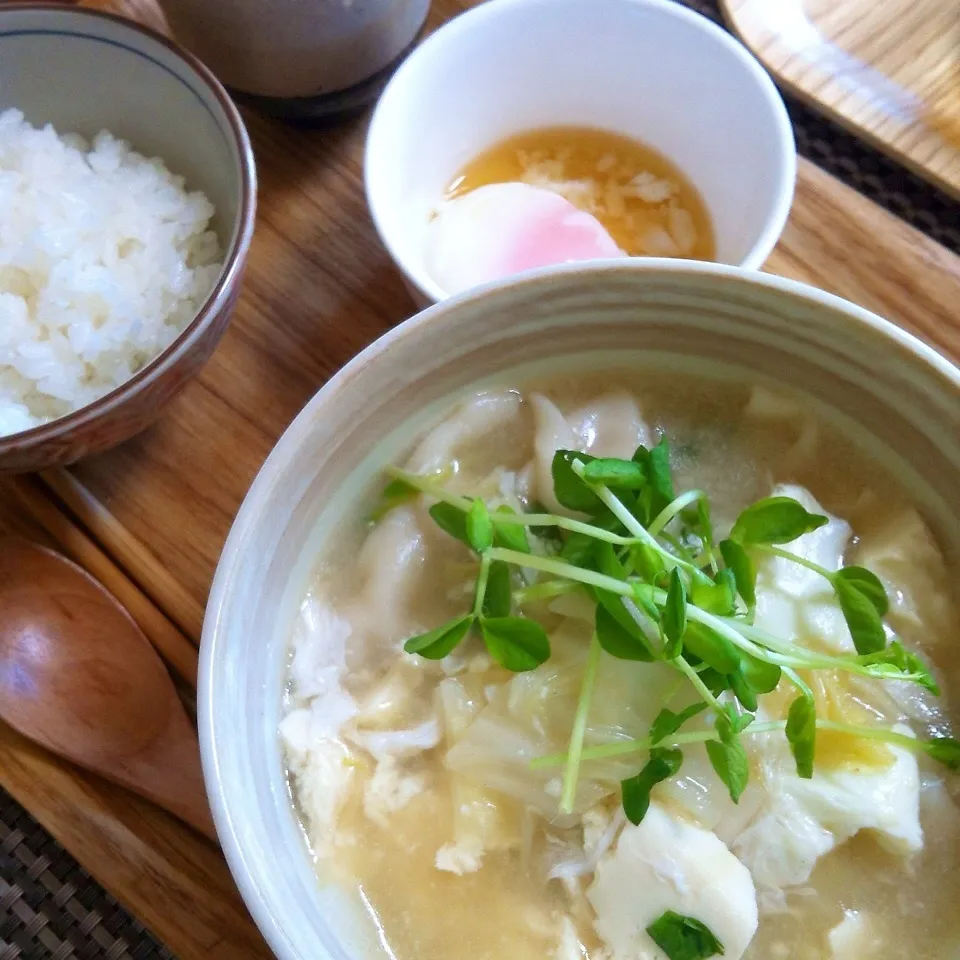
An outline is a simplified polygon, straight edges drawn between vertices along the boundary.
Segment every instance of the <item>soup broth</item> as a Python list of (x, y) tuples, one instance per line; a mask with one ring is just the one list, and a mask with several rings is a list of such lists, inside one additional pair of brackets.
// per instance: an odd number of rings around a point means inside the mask
[[(924, 739), (950, 735), (958, 633), (952, 570), (907, 493), (873, 459), (793, 397), (681, 375), (640, 371), (555, 379), (486, 391), (468, 401), (418, 443), (404, 467), (435, 492), (426, 496), (395, 480), (378, 502), (360, 505), (333, 557), (321, 558), (294, 640), (283, 728), (293, 793), (322, 878), (356, 888), (379, 931), (385, 955), (401, 960), (617, 960), (669, 956), (653, 947), (653, 922), (666, 908), (705, 924), (731, 957), (752, 960), (942, 960), (959, 949), (953, 906), (960, 897), (958, 784), (954, 773), (919, 750), (842, 731), (842, 725)], [(730, 533), (746, 506), (775, 494), (801, 504), (825, 522), (778, 547), (828, 570), (859, 565), (875, 571), (889, 598), (886, 628), (928, 663), (943, 692), (839, 669), (796, 667), (798, 680), (809, 685), (819, 724), (812, 779), (800, 776), (782, 727), (799, 688), (785, 674), (754, 706), (757, 733), (741, 732), (750, 777), (736, 804), (705, 748), (715, 710), (707, 705), (681, 728), (682, 764), (652, 788), (650, 809), (636, 827), (622, 782), (636, 776), (652, 756), (649, 747), (594, 759), (589, 751), (643, 740), (664, 705), (677, 712), (700, 701), (697, 686), (666, 663), (617, 658), (595, 644), (600, 625), (593, 594), (559, 580), (545, 567), (573, 556), (572, 529), (528, 528), (533, 568), (512, 567), (512, 612), (541, 624), (550, 644), (550, 656), (532, 670), (509, 670), (476, 630), (439, 660), (403, 651), (404, 642), (472, 610), (480, 561), (427, 511), (441, 496), (482, 498), (491, 517), (498, 509), (575, 517), (556, 497), (554, 453), (560, 448), (629, 461), (638, 445), (650, 450), (666, 436), (674, 491), (706, 491), (715, 544)], [(770, 630), (811, 656), (857, 658), (830, 580), (810, 568), (752, 546), (757, 604), (737, 599), (741, 628)], [(693, 556), (709, 539), (687, 509), (663, 527), (670, 556)], [(569, 762), (581, 720), (583, 754), (567, 811)], [(742, 717), (749, 697), (730, 688), (715, 695)], [(617, 496), (639, 513), (642, 488), (619, 487)], [(670, 830), (669, 865), (656, 860), (661, 829)], [(717, 550), (702, 561), (707, 572), (729, 560)], [(706, 678), (712, 663), (691, 655), (692, 671)], [(662, 623), (655, 644), (670, 640)]]

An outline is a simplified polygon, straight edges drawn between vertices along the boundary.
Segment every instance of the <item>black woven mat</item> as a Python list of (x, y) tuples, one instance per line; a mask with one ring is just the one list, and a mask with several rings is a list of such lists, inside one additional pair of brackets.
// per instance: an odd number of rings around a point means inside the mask
[(97, 957), (112, 960), (175, 960), (173, 954), (163, 947), (80, 867), (10, 796), (0, 789), (0, 960), (92, 960)]
[[(0, 960), (176, 960), (172, 955), (86, 873), (15, 801), (0, 789)], [(800, 154), (960, 255), (960, 204), (792, 98), (786, 97)], [(688, 5), (719, 22), (716, 3), (709, 0), (685, 0)]]

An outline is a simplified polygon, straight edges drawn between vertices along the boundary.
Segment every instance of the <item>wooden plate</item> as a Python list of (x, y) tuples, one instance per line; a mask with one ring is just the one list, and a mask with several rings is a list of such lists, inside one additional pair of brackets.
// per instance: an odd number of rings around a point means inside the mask
[(960, 198), (960, 2), (954, 0), (720, 0), (728, 23), (783, 86), (955, 197)]

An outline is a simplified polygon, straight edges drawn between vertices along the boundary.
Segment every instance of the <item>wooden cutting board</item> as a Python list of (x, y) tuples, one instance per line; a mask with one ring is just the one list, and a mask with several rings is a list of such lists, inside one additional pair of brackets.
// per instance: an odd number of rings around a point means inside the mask
[(960, 2), (954, 0), (720, 0), (728, 23), (782, 85), (948, 192), (960, 199)]
[[(193, 643), (199, 640), (203, 606), (223, 540), (250, 482), (282, 430), (327, 378), (368, 343), (411, 314), (415, 308), (375, 235), (364, 205), (360, 174), (366, 118), (329, 130), (310, 132), (247, 115), (260, 171), (260, 208), (244, 291), (233, 323), (211, 363), (154, 428), (123, 447), (70, 471), (46, 475), (47, 492), (76, 517)], [(0, 728), (0, 782), (77, 858), (183, 960), (264, 958), (270, 956), (243, 910), (218, 851), (161, 812), (114, 787), (78, 773)], [(960, 259), (803, 160), (788, 228), (767, 266), (772, 271), (821, 286), (879, 312), (960, 361)], [(47, 527), (76, 557), (103, 565), (70, 525), (48, 519)], [(24, 502), (14, 503), (0, 491), (0, 524), (24, 526)], [(440, 0), (431, 17), (435, 25), (460, 8), (456, 0)], [(155, 638), (175, 648), (177, 639), (155, 626)], [(180, 651), (186, 676), (190, 659)]]

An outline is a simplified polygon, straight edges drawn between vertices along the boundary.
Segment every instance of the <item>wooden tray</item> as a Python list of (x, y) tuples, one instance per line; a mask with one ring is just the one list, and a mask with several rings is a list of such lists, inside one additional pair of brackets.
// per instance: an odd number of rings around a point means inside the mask
[[(0, 529), (16, 525), (39, 538), (51, 539), (125, 596), (137, 618), (183, 676), (191, 677), (206, 596), (223, 540), (251, 480), (282, 430), (325, 380), (368, 343), (413, 312), (414, 306), (377, 239), (366, 211), (360, 178), (366, 119), (331, 130), (308, 132), (247, 114), (260, 171), (261, 203), (245, 287), (234, 321), (209, 367), (153, 429), (117, 450), (72, 470), (0, 485)], [(0, 782), (104, 885), (183, 960), (243, 960), (270, 956), (243, 909), (217, 849), (159, 811), (115, 787), (78, 772), (0, 727)], [(960, 361), (960, 259), (806, 162), (801, 160), (796, 200), (786, 232), (767, 266), (772, 271), (821, 286), (879, 312)], [(437, 0), (431, 21), (435, 24), (462, 8), (458, 0)], [(105, 550), (112, 562), (78, 531), (82, 525)], [(43, 517), (45, 530), (24, 520), (26, 514)], [(143, 593), (122, 578), (121, 567)]]
[(954, 0), (720, 0), (728, 23), (782, 85), (954, 196), (960, 199), (960, 2)]

